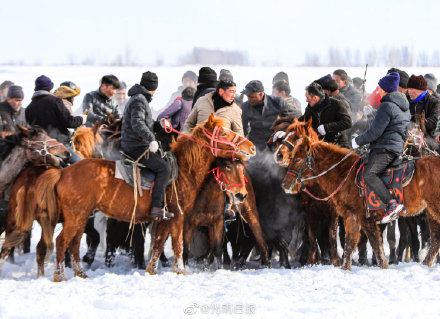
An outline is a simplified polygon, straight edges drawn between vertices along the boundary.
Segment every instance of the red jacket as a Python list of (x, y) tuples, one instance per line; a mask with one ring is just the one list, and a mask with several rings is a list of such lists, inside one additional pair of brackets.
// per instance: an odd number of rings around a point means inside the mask
[(367, 97), (367, 101), (369, 105), (376, 109), (380, 106), (381, 102), (380, 103), (381, 97), (379, 94), (379, 86)]

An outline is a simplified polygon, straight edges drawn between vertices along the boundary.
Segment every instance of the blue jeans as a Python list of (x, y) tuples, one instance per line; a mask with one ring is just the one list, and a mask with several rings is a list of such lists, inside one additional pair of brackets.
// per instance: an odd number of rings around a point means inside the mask
[(73, 164), (81, 160), (82, 159), (69, 145), (65, 144), (63, 145), (68, 149), (71, 154), (71, 155), (68, 161), (69, 164)]

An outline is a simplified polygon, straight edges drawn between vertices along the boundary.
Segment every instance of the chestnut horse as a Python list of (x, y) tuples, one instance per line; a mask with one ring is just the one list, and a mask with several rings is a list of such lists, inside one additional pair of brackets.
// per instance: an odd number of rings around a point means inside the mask
[[(215, 256), (217, 263), (217, 267), (221, 267), (222, 263), (221, 257), (222, 253), (225, 223), (224, 219), (226, 201), (225, 194), (228, 198), (228, 201), (243, 217), (246, 223), (248, 223), (262, 253), (262, 264), (268, 266), (270, 265), (268, 254), (267, 246), (263, 237), (255, 201), (255, 195), (253, 191), (252, 185), (248, 180), (249, 176), (246, 177), (245, 166), (241, 161), (235, 161), (220, 159), (215, 160), (215, 167), (212, 171), (214, 176), (208, 176), (203, 185), (203, 189), (198, 195), (193, 210), (188, 213), (185, 217), (184, 232), (184, 257), (186, 262), (188, 251), (192, 238), (197, 227), (204, 226), (208, 226), (210, 247), (209, 265), (213, 262)], [(241, 192), (234, 191), (236, 188), (240, 188)], [(233, 193), (236, 194), (234, 198)]]
[[(381, 268), (387, 268), (388, 264), (384, 253), (378, 226), (375, 219), (366, 217), (363, 199), (359, 197), (355, 179), (356, 171), (354, 167), (360, 157), (352, 151), (319, 141), (315, 141), (304, 135), (297, 140), (291, 153), (291, 159), (288, 173), (283, 181), (283, 186), (286, 192), (297, 193), (301, 189), (306, 190), (309, 186), (314, 184), (319, 185), (322, 192), (317, 195), (330, 197), (330, 201), (335, 205), (338, 215), (343, 217), (345, 226), (346, 236), (342, 268), (350, 270), (352, 256), (359, 240), (361, 227), (369, 239), (376, 257)], [(440, 157), (428, 156), (417, 160), (413, 177), (409, 184), (404, 189), (404, 204), (407, 211), (403, 216), (413, 216), (421, 213), (426, 207), (431, 236), (431, 246), (423, 263), (431, 268), (440, 246), (440, 216), (439, 189), (440, 183), (435, 173), (440, 170)], [(383, 211), (378, 211), (375, 217), (380, 218)], [(319, 178), (316, 172), (323, 174)]]
[[(54, 276), (54, 281), (66, 280), (63, 267), (64, 253), (68, 247), (72, 255), (72, 263), (75, 275), (83, 278), (87, 277), (85, 270), (81, 266), (79, 254), (79, 243), (90, 212), (96, 208), (109, 217), (129, 222), (134, 218), (135, 223), (150, 221), (149, 212), (151, 205), (151, 198), (149, 193), (144, 193), (142, 197), (135, 193), (137, 203), (136, 208), (133, 196), (133, 188), (121, 180), (115, 178), (115, 162), (102, 159), (86, 159), (61, 170), (49, 170), (37, 179), (37, 188), (41, 190), (36, 201), (40, 207), (49, 211), (61, 210), (64, 218), (63, 230), (56, 239), (56, 262)], [(184, 217), (193, 206), (196, 196), (215, 157), (234, 158), (244, 158), (256, 155), (255, 146), (247, 139), (223, 127), (223, 121), (211, 115), (208, 120), (202, 125), (197, 126), (189, 137), (180, 136), (172, 146), (172, 151), (176, 157), (178, 166), (178, 177), (174, 184), (169, 186), (166, 191), (167, 207), (177, 215), (173, 219), (160, 222), (155, 232), (155, 239), (152, 259), (146, 270), (151, 274), (157, 273), (157, 264), (166, 239), (171, 234), (174, 257), (174, 272), (181, 274), (186, 274), (183, 263), (182, 253), (183, 247), (183, 227)]]

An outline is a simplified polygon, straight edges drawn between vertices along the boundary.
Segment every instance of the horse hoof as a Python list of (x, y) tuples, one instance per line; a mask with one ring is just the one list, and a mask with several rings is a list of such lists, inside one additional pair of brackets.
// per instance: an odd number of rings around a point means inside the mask
[(340, 262), (339, 258), (337, 259), (333, 259), (331, 262), (332, 265), (336, 267), (340, 267), (341, 265), (341, 260)]
[(152, 267), (150, 265), (146, 268), (146, 272), (151, 275), (157, 275), (157, 270)]
[(88, 276), (84, 270), (79, 270), (81, 271), (77, 271), (74, 273), (74, 277), (78, 277), (80, 278), (87, 279), (88, 277)]
[(54, 282), (60, 282), (65, 281), (67, 280), (65, 276), (58, 273), (54, 273)]
[(184, 276), (188, 275), (188, 274), (185, 269), (176, 269), (178, 270), (174, 270), (174, 274), (175, 273), (178, 275), (186, 275)]

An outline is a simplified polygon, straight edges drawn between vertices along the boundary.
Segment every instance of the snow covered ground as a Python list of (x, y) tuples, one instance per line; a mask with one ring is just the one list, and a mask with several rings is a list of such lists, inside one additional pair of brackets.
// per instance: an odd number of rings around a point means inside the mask
[[(188, 268), (190, 275), (181, 277), (173, 274), (171, 268), (161, 268), (157, 276), (146, 275), (144, 271), (132, 269), (127, 256), (117, 255), (115, 268), (105, 268), (102, 250), (98, 251), (97, 260), (88, 271), (89, 279), (74, 278), (71, 269), (67, 270), (68, 282), (53, 283), (53, 261), (47, 266), (45, 278), (36, 279), (35, 246), (39, 238), (40, 227), (34, 224), (31, 254), (17, 256), (15, 264), (6, 261), (0, 280), (0, 318), (233, 318), (347, 318), (433, 318), (438, 316), (438, 302), (440, 295), (440, 268), (436, 265), (431, 269), (416, 263), (401, 264), (384, 271), (376, 267), (355, 267), (349, 272), (330, 266), (316, 266), (290, 270), (282, 269), (251, 269), (235, 272), (227, 270), (203, 271), (194, 266)], [(81, 256), (87, 251), (84, 237), (81, 247)], [(165, 251), (168, 257), (173, 255), (168, 243)]]
[[(45, 278), (36, 279), (35, 247), (39, 237), (40, 227), (35, 223), (30, 254), (17, 256), (15, 265), (7, 262), (0, 277), (0, 318), (218, 318), (266, 318), (270, 316), (274, 318), (378, 318), (425, 318), (438, 316), (438, 300), (440, 296), (440, 269), (437, 264), (431, 269), (416, 263), (401, 264), (384, 271), (376, 267), (353, 267), (353, 271), (347, 272), (331, 266), (317, 266), (290, 270), (280, 269), (249, 269), (237, 272), (227, 270), (203, 271), (194, 266), (188, 268), (190, 275), (185, 277), (173, 274), (171, 268), (160, 268), (158, 276), (149, 276), (142, 270), (133, 270), (126, 256), (117, 256), (115, 268), (107, 269), (104, 264), (103, 251), (99, 251), (94, 264), (88, 271), (89, 279), (72, 278), (72, 270), (67, 270), (68, 282), (53, 284), (53, 262), (48, 265)], [(200, 66), (147, 68), (87, 67), (14, 67), (0, 66), (0, 82), (7, 79), (23, 86), (25, 90), (24, 107), (28, 104), (33, 91), (35, 77), (44, 74), (50, 76), (56, 85), (65, 80), (72, 80), (82, 88), (81, 96), (76, 100), (75, 106), (79, 107), (85, 93), (97, 88), (100, 77), (111, 72), (116, 75), (130, 86), (139, 81), (142, 72), (150, 68), (159, 74), (159, 88), (152, 104), (154, 109), (161, 109), (179, 84), (183, 72), (189, 69), (197, 71)], [(284, 69), (290, 76), (293, 93), (305, 106), (304, 87), (313, 80), (331, 72), (336, 68), (266, 68), (228, 67), (234, 75), (240, 91), (249, 80), (261, 79), (270, 93), (273, 74)], [(387, 68), (370, 68), (368, 75), (367, 90), (373, 90), (379, 78), (385, 74)], [(430, 68), (407, 69), (408, 74), (423, 74), (430, 72), (440, 76), (440, 69)], [(348, 68), (350, 76), (363, 76), (363, 68)], [(81, 256), (87, 251), (84, 237), (81, 247)], [(168, 243), (165, 250), (168, 257), (173, 255)]]

